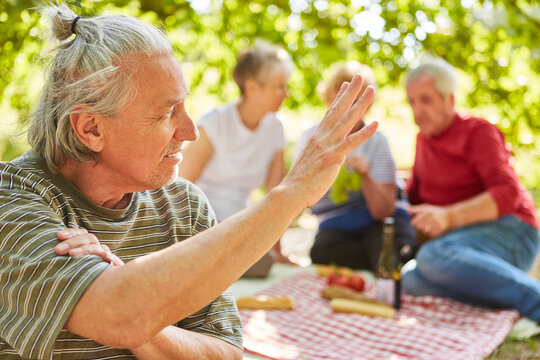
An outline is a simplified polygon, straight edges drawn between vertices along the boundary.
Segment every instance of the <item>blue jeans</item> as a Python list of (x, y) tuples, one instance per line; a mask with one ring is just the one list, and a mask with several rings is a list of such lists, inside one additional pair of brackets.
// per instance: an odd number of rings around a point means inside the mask
[(517, 217), (508, 215), (494, 221), (459, 228), (423, 245), (418, 252), (416, 259), (406, 264), (403, 270), (402, 284), (405, 292), (415, 296), (432, 295), (451, 298), (469, 304), (498, 308), (510, 308), (518, 310), (522, 315), (538, 322), (540, 321), (540, 283), (526, 274), (533, 264), (539, 249), (540, 238), (537, 230)]

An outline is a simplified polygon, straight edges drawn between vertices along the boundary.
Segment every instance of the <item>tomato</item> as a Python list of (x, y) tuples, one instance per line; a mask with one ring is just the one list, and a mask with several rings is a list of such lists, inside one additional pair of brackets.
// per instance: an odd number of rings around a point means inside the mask
[(327, 280), (327, 284), (330, 285), (340, 286), (349, 287), (349, 276), (345, 275), (334, 272), (328, 275)]
[(334, 272), (331, 272), (327, 277), (327, 284), (329, 285), (345, 287), (355, 290), (360, 292), (364, 290), (365, 286), (365, 281), (361, 274), (354, 274), (351, 276)]
[(329, 285), (334, 285), (337, 279), (340, 275), (339, 274), (335, 272), (331, 272), (327, 277), (327, 284)]
[(338, 275), (338, 276), (333, 284), (337, 286), (350, 287), (350, 278), (346, 275)]
[(349, 287), (357, 291), (363, 291), (365, 287), (365, 281), (363, 277), (359, 274), (356, 274), (352, 276), (349, 281)]

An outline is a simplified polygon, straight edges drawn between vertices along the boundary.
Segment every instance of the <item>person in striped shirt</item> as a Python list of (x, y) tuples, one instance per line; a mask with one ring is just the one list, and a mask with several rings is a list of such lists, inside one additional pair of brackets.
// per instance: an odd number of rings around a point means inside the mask
[[(352, 151), (347, 157), (346, 164), (348, 172), (361, 174), (362, 186), (356, 190), (347, 190), (347, 200), (336, 203), (329, 191), (315, 204), (310, 209), (319, 222), (318, 230), (310, 254), (313, 263), (322, 264), (335, 264), (353, 268), (374, 271), (382, 245), (382, 222), (384, 218), (393, 216), (395, 220), (395, 232), (396, 242), (403, 261), (410, 260), (415, 243), (416, 233), (410, 223), (410, 218), (406, 211), (408, 204), (402, 190), (397, 186), (396, 167), (387, 139), (381, 132), (376, 132), (371, 138)], [(366, 65), (355, 61), (350, 61), (334, 65), (330, 81), (324, 86), (323, 99), (327, 104), (331, 104), (338, 92), (342, 83), (351, 79), (355, 73), (361, 73), (365, 80), (364, 86), (376, 86), (376, 80), (372, 69)], [(318, 127), (313, 126), (302, 133), (296, 145), (296, 154), (304, 147), (307, 140)], [(365, 120), (360, 117), (352, 131), (357, 131), (366, 125)]]
[[(374, 90), (368, 87), (359, 98), (363, 77), (358, 76), (343, 86), (336, 100), (287, 176), (261, 200), (218, 224), (204, 194), (193, 183), (176, 178), (184, 141), (196, 141), (198, 131), (184, 107), (188, 89), (179, 64), (173, 57), (171, 44), (160, 30), (133, 17), (116, 15), (81, 18), (64, 5), (49, 5), (42, 10), (52, 19), (53, 33), (61, 43), (50, 63), (48, 75), (28, 131), (31, 150), (14, 161), (0, 163), (0, 358), (5, 359), (129, 359), (240, 359), (242, 355), (241, 325), (234, 300), (227, 288), (272, 247), (295, 217), (306, 207), (317, 201), (331, 184), (345, 155), (372, 135), (378, 127), (375, 123), (354, 134), (348, 134), (357, 117), (361, 117), (373, 99)], [(101, 246), (107, 246), (120, 261), (98, 251)]]

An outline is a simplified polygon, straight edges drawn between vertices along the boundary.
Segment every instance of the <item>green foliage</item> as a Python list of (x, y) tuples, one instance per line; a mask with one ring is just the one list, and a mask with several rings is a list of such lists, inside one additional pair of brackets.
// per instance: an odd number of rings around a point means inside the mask
[[(278, 0), (270, 3), (264, 0), (243, 1), (237, 0), (211, 0), (206, 7), (200, 8), (207, 1), (161, 0), (139, 0), (127, 1), (82, 0), (67, 2), (81, 15), (88, 16), (98, 13), (124, 13), (137, 16), (167, 29), (178, 57), (184, 65), (192, 90), (204, 83), (207, 91), (226, 102), (238, 97), (238, 91), (232, 82), (231, 72), (238, 51), (259, 39), (280, 44), (290, 52), (296, 65), (290, 84), (291, 97), (284, 104), (292, 110), (302, 105), (321, 105), (316, 93), (317, 84), (322, 80), (323, 71), (336, 61), (354, 59), (374, 67), (380, 86), (402, 86), (402, 76), (408, 67), (417, 63), (423, 55), (441, 56), (460, 70), (460, 78), (466, 79), (466, 96), (458, 104), (498, 125), (516, 151), (532, 153), (532, 159), (539, 159), (540, 153), (535, 143), (540, 131), (540, 47), (536, 37), (540, 27), (540, 7), (535, 0), (355, 0), (348, 2), (337, 0)], [(20, 120), (26, 116), (35, 98), (28, 95), (35, 87), (33, 62), (46, 54), (43, 48), (46, 26), (32, 8), (36, 3), (32, 0), (0, 0), (0, 103), (7, 101), (18, 111)], [(540, 188), (540, 171), (524, 172), (528, 184)], [(537, 160), (530, 166), (540, 168)]]
[(339, 204), (343, 203), (347, 201), (349, 196), (347, 193), (357, 191), (362, 187), (362, 176), (354, 171), (349, 171), (345, 165), (341, 165), (340, 169), (336, 179), (331, 187), (329, 191), (329, 197), (335, 204)]

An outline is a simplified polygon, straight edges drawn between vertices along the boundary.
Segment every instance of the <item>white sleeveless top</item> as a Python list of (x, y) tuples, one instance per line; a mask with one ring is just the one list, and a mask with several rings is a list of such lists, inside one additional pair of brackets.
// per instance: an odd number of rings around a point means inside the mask
[(283, 125), (274, 112), (266, 114), (257, 128), (253, 130), (246, 128), (240, 118), (237, 108), (237, 102), (212, 110), (198, 121), (197, 125), (204, 129), (214, 149), (214, 153), (197, 182), (207, 196), (219, 220), (223, 220), (247, 206), (250, 192), (264, 184), (272, 160), (277, 152), (284, 149), (285, 141)]

